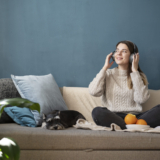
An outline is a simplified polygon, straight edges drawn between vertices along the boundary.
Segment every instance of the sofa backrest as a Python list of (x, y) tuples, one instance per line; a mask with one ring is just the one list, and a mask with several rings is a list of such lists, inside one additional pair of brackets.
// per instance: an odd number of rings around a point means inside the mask
[(141, 104), (143, 108), (143, 111), (146, 111), (154, 107), (155, 106), (160, 104), (160, 90), (153, 90), (149, 89), (150, 97), (145, 103)]
[[(76, 110), (83, 114), (86, 118), (88, 120), (93, 122), (91, 114), (92, 110), (97, 106), (101, 106), (101, 97), (94, 97), (89, 94), (88, 88), (82, 87), (59, 87), (61, 93), (65, 101), (68, 108), (68, 109), (72, 110)], [(21, 97), (18, 92), (14, 85), (11, 78), (3, 78), (5, 79), (0, 79), (0, 99), (6, 98), (10, 98)], [(159, 104), (160, 104), (160, 90), (153, 90), (149, 89), (150, 97), (145, 103), (141, 104), (143, 108), (143, 111), (149, 110), (150, 109)]]
[[(93, 122), (91, 114), (92, 110), (97, 106), (101, 106), (101, 97), (94, 97), (89, 94), (88, 88), (78, 87), (63, 87), (63, 97), (65, 101), (68, 108), (68, 109), (72, 110), (76, 110), (83, 114), (86, 118), (88, 120)], [(141, 104), (143, 108), (143, 111), (149, 110), (150, 109), (159, 104), (160, 104), (160, 90), (150, 90), (149, 88), (150, 97), (145, 103)]]
[(76, 110), (83, 114), (86, 119), (93, 122), (92, 118), (91, 113), (93, 109), (94, 108), (101, 105), (101, 101), (100, 97), (94, 97), (89, 94), (88, 89), (89, 88), (77, 87), (63, 87), (63, 97), (66, 104), (69, 110)]

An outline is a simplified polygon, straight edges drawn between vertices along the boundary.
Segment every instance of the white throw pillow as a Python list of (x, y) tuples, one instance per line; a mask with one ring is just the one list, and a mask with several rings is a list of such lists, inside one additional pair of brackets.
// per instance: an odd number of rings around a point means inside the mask
[(18, 91), (22, 98), (24, 98), (30, 100), (30, 101), (39, 103), (41, 109), (40, 114), (41, 118), (43, 114), (47, 114), (54, 110), (68, 110), (59, 88), (51, 73), (47, 75), (39, 76), (31, 75), (19, 76), (11, 75), (11, 77)]

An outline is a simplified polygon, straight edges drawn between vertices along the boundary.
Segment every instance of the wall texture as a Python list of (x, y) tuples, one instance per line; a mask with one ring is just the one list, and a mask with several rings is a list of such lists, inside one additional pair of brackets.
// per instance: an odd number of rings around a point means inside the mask
[[(26, 75), (43, 75), (52, 73), (59, 86), (88, 87), (88, 85), (93, 79), (103, 66), (107, 55), (114, 50), (117, 42), (123, 40), (132, 40), (139, 48), (140, 59), (139, 63), (142, 70), (148, 78), (150, 89), (160, 89), (160, 23), (159, 19), (160, 11), (160, 0), (85, 0), (4, 0), (0, 0), (0, 78), (8, 78), (12, 74), (19, 76)], [(114, 63), (111, 68), (118, 66)]]

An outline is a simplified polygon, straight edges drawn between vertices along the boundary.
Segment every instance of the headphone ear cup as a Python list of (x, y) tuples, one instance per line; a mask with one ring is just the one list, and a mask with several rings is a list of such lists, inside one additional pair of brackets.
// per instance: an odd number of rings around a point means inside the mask
[(134, 54), (133, 52), (130, 56), (129, 60), (132, 65), (132, 63)]
[(111, 56), (113, 61), (115, 61), (115, 53), (114, 55), (115, 51), (111, 52), (113, 53), (112, 56)]

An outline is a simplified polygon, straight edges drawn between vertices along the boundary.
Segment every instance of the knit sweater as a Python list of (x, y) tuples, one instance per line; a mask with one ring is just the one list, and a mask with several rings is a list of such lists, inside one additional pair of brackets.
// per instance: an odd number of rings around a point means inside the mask
[[(130, 73), (131, 79), (133, 84), (133, 88), (129, 89), (127, 85), (127, 70), (121, 70), (116, 67), (112, 69), (107, 69), (106, 71), (102, 68), (100, 71), (89, 85), (88, 90), (89, 88), (89, 92), (92, 96), (99, 97), (101, 96), (101, 101), (102, 107), (107, 107), (110, 111), (115, 112), (132, 113), (138, 113), (142, 112), (142, 108), (141, 104), (145, 102), (149, 99), (150, 95), (150, 94), (148, 90), (148, 85), (149, 83), (145, 86), (140, 75), (139, 71), (133, 72)], [(146, 75), (143, 72), (143, 74), (148, 82)]]

